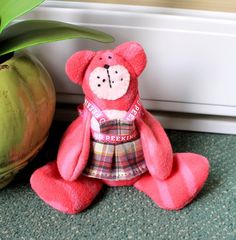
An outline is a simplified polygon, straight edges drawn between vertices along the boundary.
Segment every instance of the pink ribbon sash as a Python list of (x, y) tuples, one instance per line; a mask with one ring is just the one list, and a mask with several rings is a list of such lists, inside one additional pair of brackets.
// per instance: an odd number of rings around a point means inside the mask
[(105, 114), (92, 102), (90, 101), (86, 98), (85, 99), (84, 106), (88, 109), (97, 120), (100, 123), (102, 123), (108, 120), (109, 120)]
[(139, 95), (137, 95), (137, 96), (131, 107), (124, 118), (126, 120), (130, 121), (134, 121), (136, 118), (137, 117), (141, 114), (142, 114), (142, 106), (139, 100)]
[(130, 141), (137, 138), (138, 136), (138, 132), (135, 130), (132, 134), (122, 135), (121, 135), (103, 134), (103, 133), (92, 131), (92, 135), (95, 140), (101, 142), (106, 143), (117, 144)]

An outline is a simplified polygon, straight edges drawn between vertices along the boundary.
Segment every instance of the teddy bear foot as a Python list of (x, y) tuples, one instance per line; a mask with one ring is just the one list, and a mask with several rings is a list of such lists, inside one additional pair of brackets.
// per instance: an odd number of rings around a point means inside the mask
[(137, 189), (145, 193), (160, 207), (167, 210), (179, 210), (192, 201), (192, 200), (202, 188), (208, 176), (209, 170), (209, 163), (207, 159), (202, 156), (196, 154), (190, 153), (178, 153), (174, 155), (173, 168), (171, 175), (167, 179), (163, 180), (154, 179), (149, 173), (144, 175), (141, 179), (137, 181), (134, 185)]
[(101, 189), (103, 184), (100, 180), (89, 178), (84, 176), (80, 176), (77, 181), (67, 181), (62, 178), (57, 170), (57, 166), (56, 161), (51, 162), (35, 171), (31, 177), (30, 182), (32, 188), (41, 199), (49, 205), (54, 208), (60, 211), (65, 213), (72, 214), (78, 213), (88, 207), (97, 195)]

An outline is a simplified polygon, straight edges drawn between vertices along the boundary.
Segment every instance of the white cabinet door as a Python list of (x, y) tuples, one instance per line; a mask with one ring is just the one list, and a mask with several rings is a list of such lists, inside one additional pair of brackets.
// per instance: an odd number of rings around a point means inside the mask
[(103, 44), (91, 41), (79, 40), (72, 40), (35, 47), (32, 50), (47, 66), (54, 78), (59, 102), (77, 103), (82, 100), (82, 92), (80, 88), (69, 81), (64, 72), (64, 67), (66, 60), (72, 53), (81, 49), (90, 49), (94, 50), (112, 48), (125, 41), (137, 41), (142, 44), (146, 51), (148, 59), (148, 64), (140, 79), (140, 92), (144, 105), (149, 109), (159, 111), (173, 112), (231, 117), (230, 121), (236, 117), (236, 15), (232, 14), (197, 11), (132, 6), (124, 5), (84, 3), (60, 1), (48, 1), (43, 5), (24, 18), (52, 19), (65, 21), (102, 30), (113, 35), (117, 41), (111, 44)]

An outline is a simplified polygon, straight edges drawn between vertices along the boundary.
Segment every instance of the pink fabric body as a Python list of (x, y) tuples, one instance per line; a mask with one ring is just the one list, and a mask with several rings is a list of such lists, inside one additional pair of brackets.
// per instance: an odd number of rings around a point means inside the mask
[(197, 194), (201, 189), (207, 178), (209, 173), (209, 164), (207, 159), (203, 156), (191, 153), (179, 153), (174, 155), (173, 168), (170, 176), (165, 180), (156, 179), (152, 177), (149, 173), (145, 174), (141, 179), (137, 181), (134, 185), (138, 190), (142, 191), (148, 195), (158, 206), (164, 209), (171, 210), (178, 210), (182, 208), (191, 201)]
[[(81, 85), (87, 99), (95, 104), (99, 109), (85, 102), (85, 107), (78, 118), (72, 122), (62, 138), (56, 161), (50, 163), (35, 171), (31, 178), (31, 186), (41, 199), (54, 208), (67, 213), (76, 213), (80, 212), (90, 205), (101, 189), (104, 183), (110, 186), (128, 186), (133, 185), (139, 190), (145, 193), (159, 206), (164, 209), (175, 210), (182, 208), (193, 199), (203, 186), (207, 178), (209, 171), (209, 164), (207, 159), (200, 155), (189, 153), (181, 153), (173, 154), (172, 148), (169, 140), (162, 126), (147, 110), (143, 109), (140, 112), (141, 106), (137, 100), (138, 96), (138, 77), (142, 72), (146, 65), (146, 56), (142, 47), (137, 42), (127, 42), (112, 50), (106, 50), (95, 52), (87, 50), (78, 52), (72, 55), (68, 60), (66, 66), (66, 73), (73, 82)], [(114, 181), (102, 180), (86, 177), (81, 175), (87, 164), (90, 152), (91, 138), (91, 125), (92, 113), (96, 112), (99, 122), (105, 121), (103, 111), (114, 110), (125, 112), (129, 111), (126, 116), (127, 119), (134, 120), (140, 137), (144, 157), (148, 172), (131, 180)], [(111, 91), (106, 96), (101, 89), (105, 87), (126, 86), (120, 91)], [(105, 76), (104, 86), (98, 80), (100, 76)], [(108, 77), (106, 69), (110, 68), (112, 73), (111, 78)], [(116, 71), (117, 69), (122, 71), (118, 77)], [(125, 78), (123, 83), (115, 81), (122, 81), (121, 77)], [(137, 117), (140, 113), (142, 117)], [(98, 72), (100, 75), (96, 76)]]

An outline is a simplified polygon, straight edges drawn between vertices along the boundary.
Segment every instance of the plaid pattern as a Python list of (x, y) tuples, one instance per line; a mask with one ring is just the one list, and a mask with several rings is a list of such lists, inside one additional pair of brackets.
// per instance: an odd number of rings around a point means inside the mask
[[(133, 178), (147, 171), (147, 168), (144, 159), (141, 142), (139, 138), (132, 141), (119, 144), (111, 144), (94, 141), (92, 143), (90, 156), (88, 164), (84, 171), (85, 175), (101, 179), (116, 180), (128, 180)], [(120, 136), (132, 133), (135, 129), (135, 123), (122, 120), (110, 120), (100, 125), (100, 129), (102, 133), (111, 134), (116, 134)]]
[(135, 127), (134, 122), (131, 122), (126, 120), (114, 119), (115, 120), (110, 120), (100, 124), (100, 132), (102, 133), (115, 135), (115, 134), (120, 136), (125, 135), (132, 133), (135, 129)]

